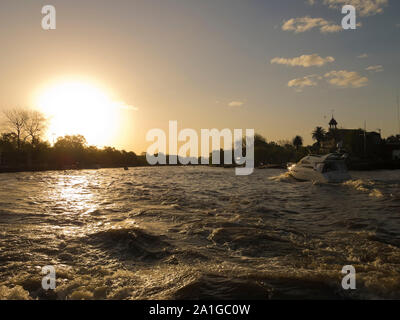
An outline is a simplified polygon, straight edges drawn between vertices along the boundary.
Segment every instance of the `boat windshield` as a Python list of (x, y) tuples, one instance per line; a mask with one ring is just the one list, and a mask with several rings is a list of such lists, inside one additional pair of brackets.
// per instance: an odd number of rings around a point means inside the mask
[(327, 172), (338, 171), (347, 171), (347, 170), (346, 166), (344, 162), (328, 162), (324, 164), (322, 170), (323, 173)]

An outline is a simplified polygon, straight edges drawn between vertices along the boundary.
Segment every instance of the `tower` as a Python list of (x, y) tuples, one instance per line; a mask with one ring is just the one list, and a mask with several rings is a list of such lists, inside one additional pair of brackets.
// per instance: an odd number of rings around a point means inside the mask
[(329, 130), (333, 130), (337, 129), (337, 124), (338, 124), (336, 120), (335, 120), (333, 116), (332, 117), (332, 118), (329, 123)]

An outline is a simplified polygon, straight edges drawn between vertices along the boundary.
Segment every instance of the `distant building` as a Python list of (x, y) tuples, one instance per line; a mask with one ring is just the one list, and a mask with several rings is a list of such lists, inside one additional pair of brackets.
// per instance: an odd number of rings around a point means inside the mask
[(324, 140), (321, 144), (321, 151), (325, 153), (333, 152), (341, 149), (349, 153), (353, 156), (360, 157), (366, 156), (370, 157), (375, 155), (376, 157), (380, 152), (382, 141), (380, 133), (374, 132), (366, 132), (361, 129), (344, 129), (342, 128), (338, 129), (338, 123), (333, 116), (329, 123), (329, 128)]

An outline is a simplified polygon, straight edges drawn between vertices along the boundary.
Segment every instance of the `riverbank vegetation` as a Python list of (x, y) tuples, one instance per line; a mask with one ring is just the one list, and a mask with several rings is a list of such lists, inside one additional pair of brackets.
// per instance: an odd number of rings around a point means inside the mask
[(22, 109), (14, 109), (5, 112), (2, 127), (3, 132), (0, 136), (0, 171), (42, 170), (84, 168), (118, 167), (146, 165), (145, 156), (138, 156), (133, 152), (129, 152), (111, 147), (98, 148), (94, 146), (89, 146), (85, 138), (81, 135), (75, 135), (59, 137), (52, 146), (48, 141), (43, 139), (44, 133), (47, 127), (47, 119), (40, 113), (36, 111), (30, 111)]
[[(43, 138), (49, 123), (41, 112), (21, 109), (15, 109), (4, 112), (4, 120), (0, 126), (0, 172), (16, 171), (105, 168), (115, 167), (148, 166), (145, 153), (138, 155), (132, 151), (118, 150), (112, 147), (99, 148), (88, 144), (84, 136), (80, 135), (69, 135), (57, 138), (52, 145)], [(323, 147), (326, 143), (328, 138), (335, 140), (332, 130), (327, 133), (322, 127), (316, 127), (311, 133), (312, 138), (316, 141), (313, 145), (303, 146), (303, 138), (297, 134), (291, 141), (285, 140), (276, 142), (269, 141), (260, 134), (256, 134), (254, 138), (254, 147), (255, 167), (265, 167), (277, 165), (283, 167), (289, 162), (296, 162), (310, 153), (326, 153)], [(393, 168), (393, 163), (397, 169), (398, 164), (393, 162), (391, 158), (391, 150), (388, 146), (400, 145), (400, 137), (390, 137), (386, 140), (382, 139), (379, 144), (365, 145), (374, 157), (369, 156), (363, 158), (363, 153), (362, 134), (357, 134), (354, 138), (345, 140), (346, 144), (346, 150), (352, 159), (357, 159), (353, 163), (358, 163), (367, 168), (371, 166), (372, 161), (383, 168)], [(224, 158), (223, 150), (220, 150), (222, 162)], [(243, 142), (243, 151), (245, 154), (245, 142)], [(385, 152), (387, 148), (390, 152)]]

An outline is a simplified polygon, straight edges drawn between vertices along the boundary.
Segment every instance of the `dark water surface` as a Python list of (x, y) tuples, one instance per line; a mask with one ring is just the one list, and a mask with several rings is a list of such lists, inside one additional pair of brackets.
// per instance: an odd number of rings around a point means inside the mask
[[(250, 176), (235, 176), (233, 169), (198, 167), (151, 167), (147, 168), (89, 170), (77, 171), (0, 174), (0, 299), (20, 298), (29, 299), (221, 299), (250, 298), (254, 299), (343, 298), (400, 298), (400, 171), (352, 172), (353, 181), (337, 185), (327, 185), (296, 181), (286, 176), (284, 170), (257, 170)], [(56, 269), (57, 290), (45, 292), (41, 288), (41, 267), (52, 264)], [(344, 265), (353, 265), (357, 272), (357, 289), (350, 292), (341, 288), (341, 270)]]

